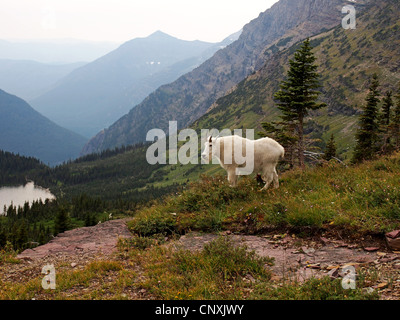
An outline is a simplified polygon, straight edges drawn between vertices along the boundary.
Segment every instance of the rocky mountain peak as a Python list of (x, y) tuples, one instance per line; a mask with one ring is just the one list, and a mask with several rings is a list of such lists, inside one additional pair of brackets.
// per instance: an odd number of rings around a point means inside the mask
[(286, 45), (275, 49), (280, 50), (304, 38), (317, 34), (340, 24), (343, 18), (342, 7), (347, 4), (352, 2), (340, 0), (281, 0), (246, 25), (245, 25), (239, 39), (227, 47), (216, 52), (214, 56), (206, 61), (196, 69), (184, 75), (174, 82), (161, 87), (136, 106), (132, 105), (132, 110), (102, 133), (102, 139), (95, 138), (91, 140), (85, 148), (85, 152), (94, 152), (122, 145), (129, 145), (144, 141), (148, 130), (155, 128), (167, 130), (169, 120), (177, 120), (180, 128), (186, 127), (205, 114), (214, 102), (251, 73), (261, 68), (269, 57), (264, 53), (269, 47), (280, 40), (285, 41)]

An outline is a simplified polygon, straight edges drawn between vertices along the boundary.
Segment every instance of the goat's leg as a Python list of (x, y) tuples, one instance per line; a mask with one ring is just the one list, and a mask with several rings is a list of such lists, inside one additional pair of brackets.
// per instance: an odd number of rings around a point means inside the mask
[(267, 190), (270, 185), (274, 179), (273, 173), (264, 173), (262, 177), (263, 181), (265, 181), (265, 185), (264, 186), (260, 191), (262, 191)]
[(234, 168), (229, 170), (228, 171), (228, 180), (231, 186), (234, 187), (237, 185), (237, 181), (238, 177), (236, 174), (236, 169)]
[(275, 189), (279, 188), (279, 179), (278, 175), (276, 171), (276, 169), (274, 169), (273, 174), (273, 179), (274, 187)]

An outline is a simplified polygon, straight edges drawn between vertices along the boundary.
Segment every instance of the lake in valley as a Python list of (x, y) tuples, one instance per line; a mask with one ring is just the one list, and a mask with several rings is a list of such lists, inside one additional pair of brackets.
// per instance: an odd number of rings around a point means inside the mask
[(35, 185), (34, 182), (28, 182), (25, 186), (11, 187), (0, 187), (0, 213), (4, 213), (4, 204), (8, 208), (12, 202), (14, 206), (23, 206), (25, 202), (29, 202), (30, 204), (34, 201), (42, 199), (43, 203), (46, 199), (55, 199), (55, 196), (48, 190)]

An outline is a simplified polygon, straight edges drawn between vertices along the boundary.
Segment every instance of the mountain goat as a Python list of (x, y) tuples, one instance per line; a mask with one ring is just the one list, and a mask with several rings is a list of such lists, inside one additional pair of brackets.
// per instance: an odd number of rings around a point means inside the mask
[(230, 136), (213, 138), (212, 136), (208, 137), (205, 143), (205, 148), (202, 154), (202, 158), (208, 162), (214, 157), (217, 158), (222, 168), (226, 169), (228, 176), (228, 180), (231, 185), (236, 187), (238, 175), (248, 175), (252, 173), (261, 173), (261, 177), (266, 184), (261, 190), (266, 190), (273, 181), (275, 189), (279, 187), (279, 179), (276, 171), (276, 167), (280, 159), (284, 158), (284, 148), (277, 142), (270, 138), (264, 138), (257, 140), (250, 140), (236, 135)]

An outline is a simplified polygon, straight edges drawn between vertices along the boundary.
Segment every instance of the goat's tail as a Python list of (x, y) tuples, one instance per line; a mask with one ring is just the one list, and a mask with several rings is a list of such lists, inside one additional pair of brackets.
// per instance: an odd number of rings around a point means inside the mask
[(280, 160), (284, 160), (285, 154), (285, 150), (282, 146), (282, 151), (280, 156)]

